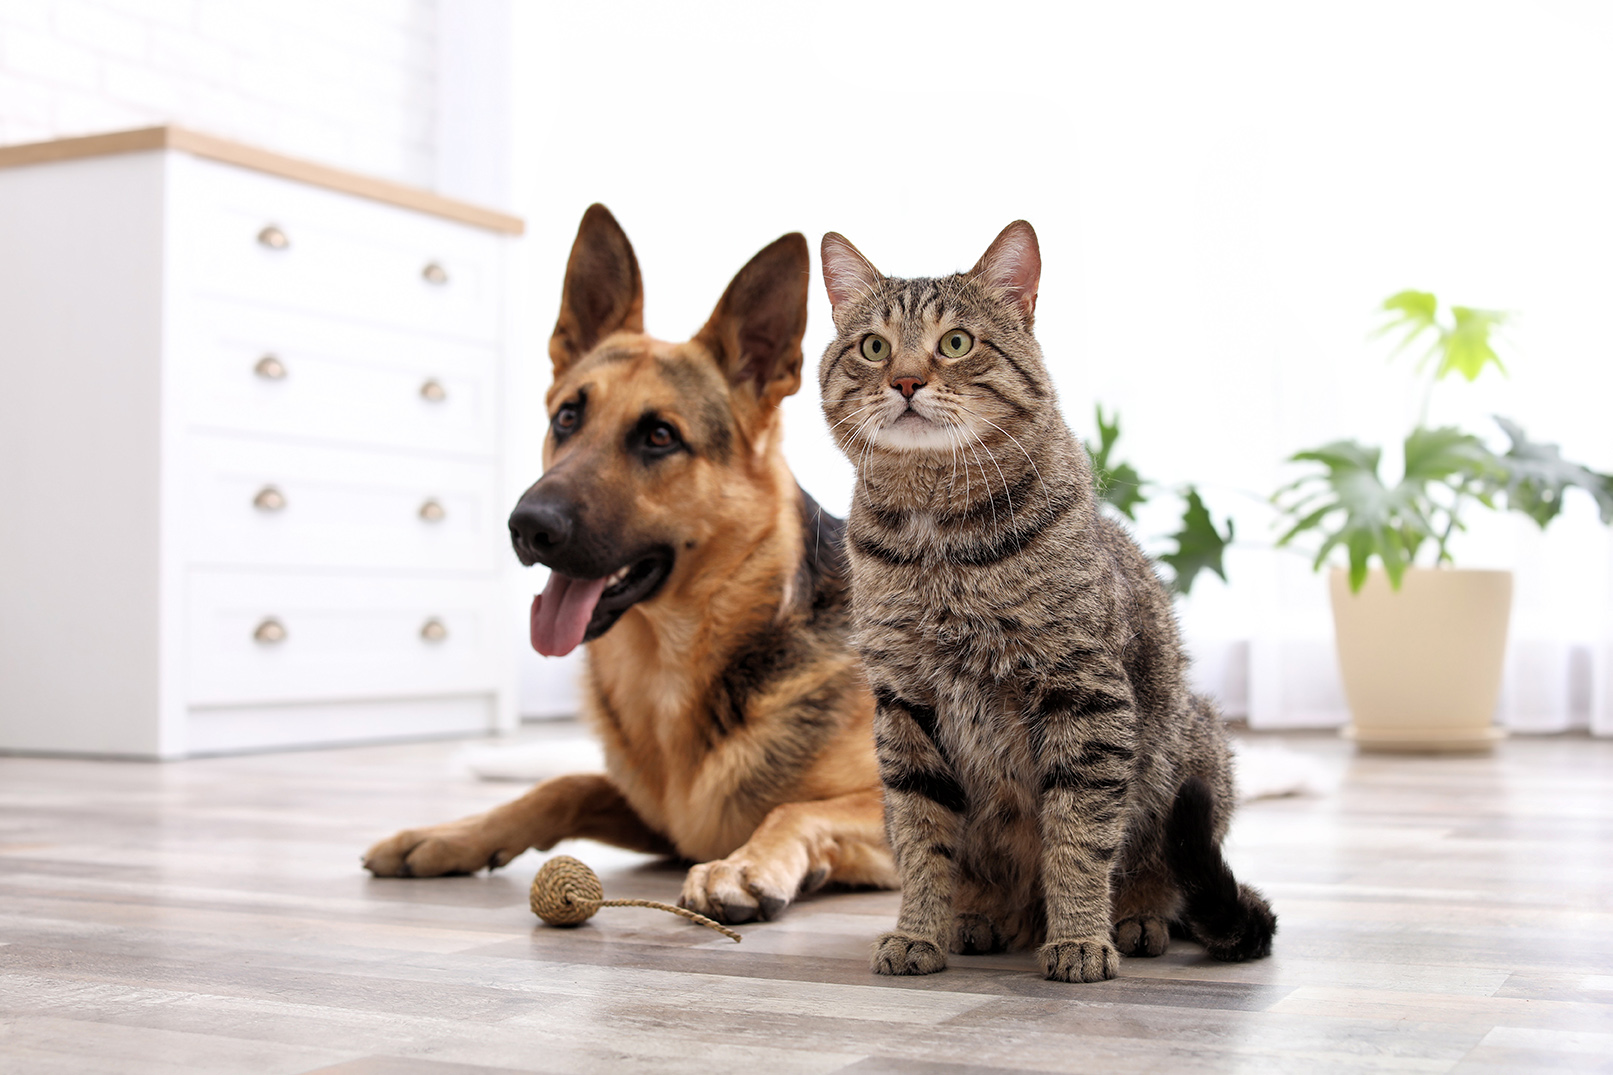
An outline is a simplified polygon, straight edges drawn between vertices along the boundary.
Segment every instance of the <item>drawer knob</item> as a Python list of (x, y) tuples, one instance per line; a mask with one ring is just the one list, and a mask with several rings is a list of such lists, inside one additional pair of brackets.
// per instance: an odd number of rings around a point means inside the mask
[(434, 499), (427, 499), (421, 506), (418, 513), (420, 518), (429, 523), (436, 523), (442, 521), (446, 516), (446, 512), (441, 503)]
[(283, 380), (287, 375), (287, 370), (283, 363), (274, 354), (265, 354), (253, 367), (255, 374), (264, 379), (274, 381)]
[(430, 284), (438, 286), (446, 285), (450, 279), (446, 270), (440, 263), (433, 261), (426, 264), (422, 270), (422, 278)]
[(254, 507), (264, 512), (276, 512), (285, 508), (287, 501), (285, 495), (277, 488), (271, 485), (262, 488), (256, 495), (253, 500)]
[(268, 225), (257, 234), (257, 241), (262, 245), (273, 250), (283, 250), (288, 248), (290, 244), (288, 236), (282, 229), (274, 225)]
[(288, 635), (283, 623), (270, 616), (259, 623), (253, 633), (253, 639), (260, 644), (273, 645), (283, 642)]
[(430, 643), (439, 643), (446, 640), (448, 636), (447, 626), (439, 619), (434, 616), (425, 621), (420, 630), (420, 635), (423, 640)]
[(445, 387), (438, 381), (434, 379), (428, 379), (421, 385), (420, 394), (423, 399), (432, 403), (439, 403), (445, 401), (447, 395)]

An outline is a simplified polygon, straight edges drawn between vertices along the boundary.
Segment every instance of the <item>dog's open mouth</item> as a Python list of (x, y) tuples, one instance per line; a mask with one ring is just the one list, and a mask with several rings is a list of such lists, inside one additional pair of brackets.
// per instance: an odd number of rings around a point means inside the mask
[(603, 635), (629, 607), (654, 595), (670, 573), (673, 561), (672, 551), (658, 547), (602, 578), (580, 579), (553, 572), (543, 594), (535, 596), (531, 611), (531, 642), (534, 649), (545, 656), (563, 656), (584, 642), (591, 641)]

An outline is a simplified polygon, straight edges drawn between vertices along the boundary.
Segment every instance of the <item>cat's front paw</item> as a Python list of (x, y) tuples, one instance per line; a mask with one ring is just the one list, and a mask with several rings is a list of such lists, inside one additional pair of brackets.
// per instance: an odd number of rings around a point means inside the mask
[(874, 973), (888, 975), (920, 975), (933, 973), (946, 969), (946, 954), (932, 941), (897, 931), (885, 934), (876, 942), (872, 963)]
[(1116, 978), (1118, 973), (1119, 951), (1107, 938), (1089, 937), (1077, 939), (1047, 942), (1038, 951), (1038, 959), (1045, 977), (1050, 980), (1069, 982), (1093, 982)]
[(1115, 924), (1115, 940), (1121, 955), (1155, 957), (1162, 955), (1167, 949), (1169, 941), (1169, 926), (1165, 919), (1157, 915), (1141, 914), (1125, 918)]
[(954, 940), (952, 951), (961, 954), (986, 954), (1001, 951), (1005, 946), (1003, 939), (990, 918), (982, 914), (969, 912), (959, 914), (956, 919)]

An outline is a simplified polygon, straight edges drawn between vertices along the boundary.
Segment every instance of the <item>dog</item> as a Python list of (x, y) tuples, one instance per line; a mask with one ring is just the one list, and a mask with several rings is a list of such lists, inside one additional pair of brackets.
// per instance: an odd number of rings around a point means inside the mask
[(603, 743), (606, 772), (559, 776), (484, 814), (393, 835), (369, 848), (363, 865), (376, 876), (423, 877), (499, 868), (529, 848), (545, 850), (570, 837), (690, 860), (681, 905), (729, 924), (776, 917), (796, 896), (830, 884), (893, 888), (898, 881), (884, 832), (883, 800), (872, 741), (873, 701), (858, 660), (849, 647), (848, 580), (841, 521), (827, 514), (796, 483), (782, 456), (780, 402), (800, 387), (810, 268), (807, 240), (792, 232), (759, 251), (733, 278), (704, 327), (688, 342), (668, 343), (644, 335), (640, 270), (629, 239), (608, 210), (596, 203), (583, 216), (568, 262), (558, 320), (548, 346), (553, 365), (542, 477), (523, 494), (508, 521), (519, 561), (551, 568), (551, 580), (531, 608), (531, 642), (540, 653), (557, 656), (585, 644), (584, 714)]

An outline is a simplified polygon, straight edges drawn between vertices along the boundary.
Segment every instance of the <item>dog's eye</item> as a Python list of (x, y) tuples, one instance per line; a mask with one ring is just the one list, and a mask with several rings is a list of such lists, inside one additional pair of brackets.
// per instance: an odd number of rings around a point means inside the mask
[(939, 349), (943, 356), (950, 358), (960, 358), (969, 353), (974, 341), (972, 336), (966, 331), (959, 327), (949, 331), (942, 336), (939, 345)]
[(891, 346), (887, 340), (876, 334), (870, 334), (864, 338), (861, 347), (861, 353), (869, 362), (882, 363), (888, 359), (891, 353)]
[(573, 405), (568, 403), (561, 406), (556, 413), (553, 422), (553, 426), (557, 433), (564, 435), (574, 431), (579, 423), (578, 409)]
[(665, 423), (659, 423), (651, 428), (647, 435), (646, 442), (651, 448), (660, 449), (670, 448), (677, 443), (677, 437), (675, 431)]

